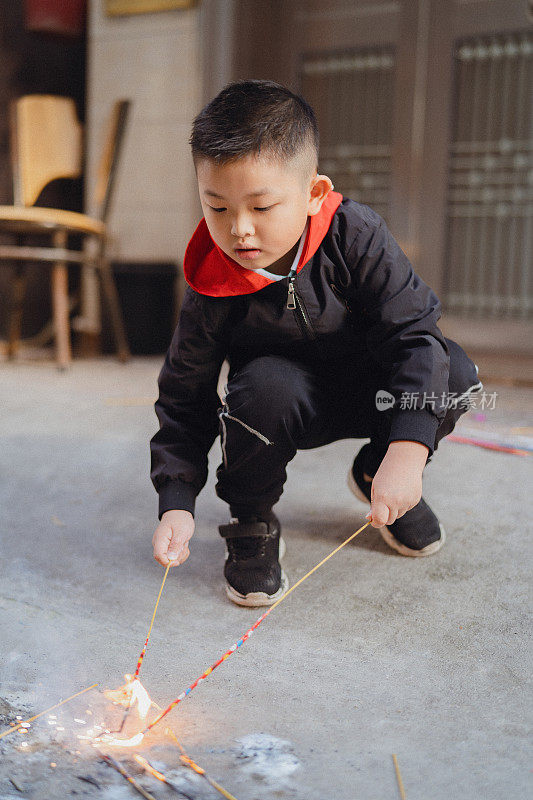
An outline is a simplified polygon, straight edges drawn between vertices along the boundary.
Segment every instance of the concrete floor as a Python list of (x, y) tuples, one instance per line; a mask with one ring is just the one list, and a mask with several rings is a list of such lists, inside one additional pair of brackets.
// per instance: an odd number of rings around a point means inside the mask
[[(368, 530), (318, 571), (269, 617), (252, 638), (172, 713), (171, 723), (191, 755), (240, 800), (269, 800), (273, 798), (371, 800), (399, 797), (391, 755), (396, 752), (408, 800), (526, 798), (532, 773), (526, 754), (529, 658), (527, 648), (531, 460), (445, 441), (427, 470), (424, 493), (445, 524), (449, 542), (431, 559), (406, 559), (391, 552), (374, 529)], [(156, 522), (156, 496), (149, 478), (149, 440), (158, 426), (152, 405), (162, 358), (148, 358), (121, 365), (112, 360), (78, 361), (68, 373), (58, 373), (51, 363), (0, 364), (1, 452), (0, 506), (2, 547), (0, 611), (2, 637), (0, 714), (5, 725), (17, 714), (29, 716), (97, 680), (101, 688), (119, 686), (124, 672), (132, 672), (145, 637), (163, 571), (152, 559), (150, 542)], [(221, 458), (217, 441), (210, 456), (210, 478), (197, 504), (197, 528), (188, 563), (171, 574), (164, 591), (142, 673), (143, 681), (156, 701), (166, 704), (184, 689), (253, 623), (260, 611), (235, 607), (224, 596), (222, 574), (224, 547), (215, 527), (227, 518), (226, 506), (214, 495), (214, 471)], [(287, 487), (277, 508), (288, 547), (284, 566), (293, 583), (364, 522), (365, 509), (348, 491), (344, 477), (360, 442), (345, 440), (314, 451), (300, 451), (290, 465)], [(106, 722), (116, 711), (94, 692), (60, 711), (66, 733), (52, 740), (46, 717), (31, 728), (25, 753), (18, 733), (1, 740), (0, 797), (46, 798), (74, 795), (118, 800), (137, 796), (120, 776), (98, 763), (93, 750), (75, 742), (73, 716), (94, 707)], [(532, 389), (486, 386), (499, 392), (494, 417), (521, 426), (533, 426)], [(169, 768), (177, 765), (176, 752), (166, 749), (161, 734), (141, 750)], [(151, 777), (143, 784), (159, 798), (173, 796)], [(86, 774), (98, 777), (100, 790), (79, 778)], [(195, 787), (193, 797), (221, 797)], [(10, 778), (24, 785), (25, 793), (16, 792)], [(117, 758), (132, 758), (129, 751), (118, 750)]]

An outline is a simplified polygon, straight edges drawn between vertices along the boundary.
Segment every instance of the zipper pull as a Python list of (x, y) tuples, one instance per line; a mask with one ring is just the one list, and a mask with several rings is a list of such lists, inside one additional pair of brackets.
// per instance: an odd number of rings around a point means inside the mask
[(294, 285), (294, 281), (296, 274), (295, 270), (291, 270), (289, 274), (288, 294), (287, 303), (287, 308), (292, 310), (296, 310), (295, 290)]
[(294, 286), (292, 282), (290, 282), (288, 287), (288, 291), (287, 308), (292, 310), (296, 309), (295, 294)]

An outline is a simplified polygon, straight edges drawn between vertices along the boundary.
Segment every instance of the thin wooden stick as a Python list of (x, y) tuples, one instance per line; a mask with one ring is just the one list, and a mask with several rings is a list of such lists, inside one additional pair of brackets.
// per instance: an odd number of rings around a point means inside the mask
[(154, 777), (170, 787), (171, 789), (189, 800), (194, 800), (193, 796), (189, 794), (184, 790), (179, 788), (161, 772), (153, 767), (147, 759), (137, 754), (134, 757), (138, 764), (146, 771)]
[(30, 718), (5, 731), (0, 734), (0, 739), (17, 730), (23, 725), (27, 724), (60, 706), (65, 704), (73, 699), (98, 686), (98, 682), (94, 684), (58, 703)]
[(172, 561), (169, 561), (165, 571), (164, 575), (155, 605), (144, 646), (139, 657), (134, 677), (134, 679), (138, 677), (142, 662), (144, 658), (154, 622), (156, 614), (162, 593)]
[[(141, 667), (147, 648), (150, 637), (156, 614), (162, 593), (172, 561), (169, 561), (165, 571), (150, 623), (147, 636), (142, 650), (139, 657), (134, 675), (132, 680), (137, 680)], [(126, 721), (131, 710), (131, 696), (130, 698), (130, 702), (123, 716), (118, 732), (120, 733), (123, 729)]]
[(395, 771), (399, 789), (401, 800), (406, 800), (406, 796), (401, 776), (398, 762), (396, 754), (392, 754), (393, 764), (394, 762)]
[(195, 772), (200, 775), (216, 790), (224, 797), (228, 800), (238, 800), (217, 782), (208, 776), (205, 770), (198, 765), (188, 756), (171, 728), (167, 726), (166, 730), (167, 734), (171, 736), (177, 745), (181, 752), (180, 759), (185, 765), (189, 767)]
[(111, 766), (125, 778), (146, 800), (157, 800), (154, 796), (145, 790), (139, 785), (135, 779), (126, 772), (118, 762), (114, 760), (111, 756), (100, 753), (99, 754), (104, 762)]
[[(167, 726), (165, 730), (166, 734), (170, 736), (176, 744), (180, 751), (180, 759), (184, 765), (188, 767), (201, 776), (216, 790), (227, 800), (238, 800), (217, 782), (208, 776), (205, 770), (192, 760), (188, 755), (178, 739), (175, 733), (170, 726)], [(152, 701), (153, 706), (160, 711), (162, 711), (162, 707), (156, 702)]]

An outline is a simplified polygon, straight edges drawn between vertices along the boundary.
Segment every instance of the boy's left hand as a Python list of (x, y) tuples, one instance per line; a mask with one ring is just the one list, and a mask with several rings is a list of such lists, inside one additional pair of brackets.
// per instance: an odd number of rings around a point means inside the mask
[(371, 520), (371, 524), (377, 528), (394, 523), (400, 517), (417, 504), (421, 498), (422, 492), (422, 472), (427, 460), (429, 450), (425, 445), (412, 441), (396, 441), (391, 443), (372, 481), (371, 494), (371, 510), (367, 516)]

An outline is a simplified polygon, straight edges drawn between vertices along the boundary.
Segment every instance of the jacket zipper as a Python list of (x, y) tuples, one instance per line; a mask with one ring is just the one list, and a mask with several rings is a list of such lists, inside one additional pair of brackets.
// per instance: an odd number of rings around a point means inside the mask
[(291, 270), (289, 274), (288, 294), (287, 303), (287, 308), (296, 312), (296, 318), (300, 328), (304, 336), (309, 339), (316, 339), (316, 335), (313, 329), (303, 302), (297, 292), (294, 283), (296, 276), (296, 270)]

